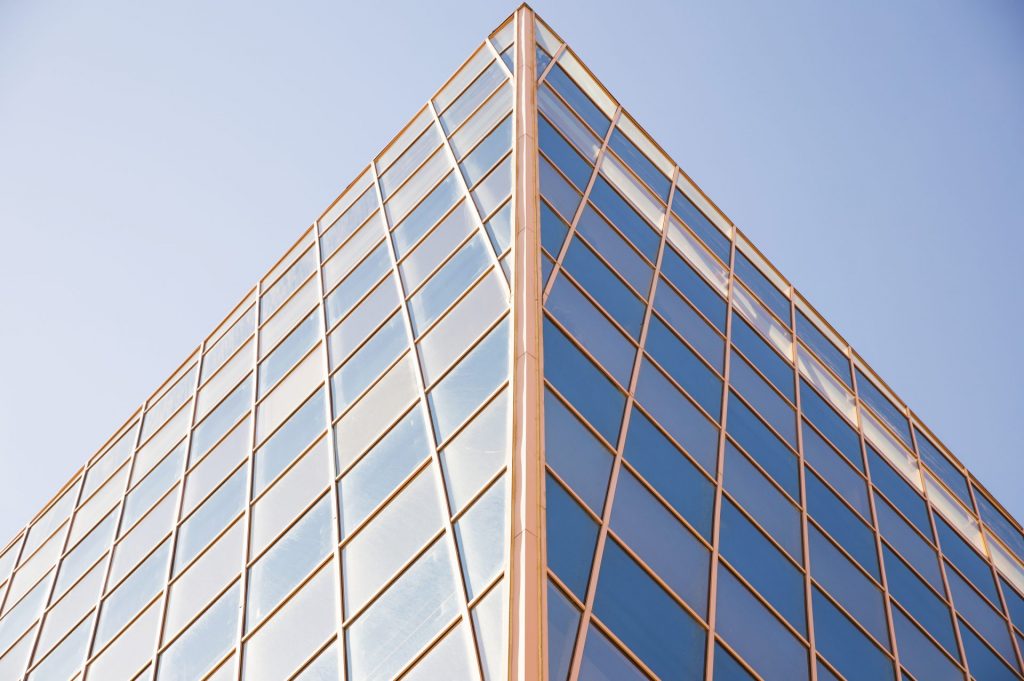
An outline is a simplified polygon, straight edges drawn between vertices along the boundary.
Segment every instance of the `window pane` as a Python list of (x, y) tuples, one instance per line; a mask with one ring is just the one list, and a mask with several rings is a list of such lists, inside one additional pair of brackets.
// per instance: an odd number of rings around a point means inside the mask
[(249, 587), (246, 617), (246, 630), (251, 631), (331, 550), (332, 543), (330, 496), (327, 495), (311, 509), (276, 542), (273, 547), (249, 569)]
[(141, 563), (139, 567), (106, 598), (101, 609), (96, 638), (96, 648), (100, 647), (108, 641), (146, 604), (161, 591), (167, 576), (167, 569), (170, 545), (168, 541)]
[(906, 416), (885, 396), (879, 388), (858, 369), (856, 371), (858, 393), (861, 399), (880, 415), (887, 424), (893, 429), (906, 445), (910, 447), (911, 439), (909, 427)]
[(539, 181), (541, 194), (566, 222), (571, 222), (578, 208), (581, 199), (580, 195), (567, 180), (563, 178), (542, 155), (539, 160)]
[(882, 594), (878, 588), (867, 578), (812, 524), (808, 527), (812, 576), (820, 584), (884, 646), (888, 647), (888, 630)]
[(892, 662), (856, 628), (842, 612), (825, 597), (819, 589), (813, 588), (812, 600), (817, 647), (820, 653), (850, 681), (877, 681), (894, 678)]
[(175, 574), (189, 561), (242, 510), (245, 500), (247, 467), (243, 466), (208, 499), (199, 508), (179, 529), (175, 559)]
[(442, 139), (438, 128), (431, 123), (421, 135), (383, 172), (379, 176), (382, 194), (386, 200), (410, 175), (441, 143)]
[(165, 493), (180, 479), (185, 456), (185, 446), (182, 442), (159, 464), (154, 468), (146, 478), (129, 493), (126, 499), (122, 523), (123, 527), (130, 527)]
[(256, 441), (261, 442), (281, 424), (299, 404), (303, 402), (318, 386), (324, 380), (321, 353), (314, 350), (278, 384), (261, 402), (257, 407), (256, 416)]
[(255, 453), (253, 494), (257, 495), (313, 441), (326, 427), (324, 391), (320, 390), (292, 415)]
[[(104, 562), (99, 562), (90, 569), (86, 576), (72, 588), (48, 612), (38, 644), (37, 649), (42, 652), (49, 650), (58, 640), (96, 604), (102, 591), (106, 566)], [(1, 623), (0, 628), (6, 636), (7, 628), (6, 623)]]
[(197, 465), (188, 473), (181, 515), (186, 516), (247, 456), (250, 448), (250, 419), (247, 418), (237, 426)]
[(417, 398), (414, 372), (411, 357), (407, 355), (386, 374), (383, 378), (351, 408), (334, 428), (335, 444), (340, 469), (344, 469), (370, 446), (373, 442)]
[(41, 681), (49, 679), (60, 681), (71, 678), (84, 661), (88, 650), (91, 619), (87, 619), (78, 625), (44, 661), (36, 667), (28, 677), (29, 681)]
[(722, 380), (703, 363), (695, 352), (680, 341), (666, 325), (657, 318), (652, 318), (648, 329), (645, 349), (652, 358), (714, 418), (718, 418), (721, 411), (722, 389)]
[(637, 398), (649, 414), (654, 417), (685, 450), (698, 461), (707, 462), (717, 461), (717, 452), (719, 431), (700, 411), (673, 386), (655, 366), (645, 359), (641, 368), (637, 388)]
[(544, 117), (538, 117), (538, 137), (540, 150), (566, 175), (579, 191), (584, 192), (587, 186), (592, 172), (592, 166), (568, 143)]
[(468, 597), (472, 599), (480, 595), (502, 569), (505, 562), (506, 550), (505, 534), (506, 516), (506, 481), (504, 477), (494, 483), (457, 522), (454, 528), (466, 582)]
[(819, 430), (827, 437), (831, 444), (837, 448), (845, 457), (849, 463), (862, 472), (864, 468), (861, 456), (859, 436), (849, 424), (838, 416), (805, 381), (801, 380), (800, 385), (801, 409), (804, 416)]
[(312, 347), (319, 334), (319, 323), (318, 314), (315, 310), (291, 332), (286, 338), (260, 365), (258, 375), (259, 393), (261, 397), (282, 378), (287, 371)]
[(796, 312), (797, 333), (800, 337), (836, 374), (846, 385), (850, 388), (850, 371), (848, 359), (798, 308)]
[(345, 585), (345, 608), (347, 616), (358, 611), (382, 585), (441, 529), (444, 520), (438, 487), (432, 469), (429, 467), (422, 472), (344, 547), (342, 554), (342, 574)]
[(943, 656), (938, 647), (923, 635), (917, 627), (897, 608), (893, 608), (893, 617), (901, 664), (916, 678), (938, 681), (961, 681), (965, 676), (947, 657)]
[(883, 545), (883, 553), (889, 590), (905, 609), (954, 656), (958, 655), (950, 611), (942, 598), (926, 586), (904, 563), (891, 549)]
[(328, 294), (324, 302), (327, 318), (328, 327), (332, 326), (339, 320), (346, 316), (372, 287), (379, 282), (391, 269), (390, 260), (386, 244), (382, 242), (332, 291)]
[(597, 525), (553, 478), (547, 476), (546, 489), (547, 553), (548, 565), (581, 601), (585, 598), (598, 532)]
[(441, 123), (446, 133), (451, 134), (487, 97), (500, 84), (505, 80), (505, 72), (495, 60), (440, 116)]
[(483, 134), (491, 129), (495, 121), (511, 110), (513, 95), (512, 88), (509, 84), (505, 83), (485, 102), (450, 139), (450, 144), (455, 155), (461, 159), (474, 147)]
[(544, 401), (545, 457), (546, 461), (588, 505), (597, 514), (602, 514), (612, 463), (612, 454), (572, 413), (554, 394), (546, 389)]
[(659, 285), (655, 295), (655, 310), (714, 367), (720, 371), (724, 372), (724, 339), (669, 285)]
[(659, 194), (663, 201), (667, 201), (671, 184), (669, 180), (664, 175), (623, 133), (620, 129), (616, 128), (609, 141), (609, 146), (653, 189)]
[(66, 554), (62, 561), (55, 589), (55, 595), (61, 593), (78, 579), (100, 556), (110, 545), (114, 538), (118, 520), (117, 512), (111, 512), (73, 549)]
[(461, 167), (468, 186), (473, 187), (496, 163), (512, 146), (512, 117), (509, 116), (491, 131), (487, 136), (461, 163)]
[(415, 333), (419, 337), (489, 265), (486, 247), (479, 238), (473, 238), (460, 249), (409, 301), (409, 309)]
[(631, 284), (636, 291), (646, 295), (650, 288), (653, 270), (650, 264), (636, 251), (631, 244), (588, 204), (577, 223), (577, 231), (586, 241), (610, 263), (615, 270)]
[(644, 315), (644, 305), (622, 282), (608, 267), (598, 260), (590, 249), (577, 239), (573, 239), (565, 257), (564, 266), (571, 276), (634, 338), (638, 338)]
[(402, 316), (396, 312), (360, 349), (349, 358), (339, 371), (331, 376), (332, 387), (333, 411), (337, 414), (343, 413), (408, 347), (406, 328)]
[(441, 217), (445, 215), (462, 195), (460, 185), (455, 174), (451, 173), (435, 188), (431, 192), (394, 230), (392, 234), (397, 257), (402, 259), (420, 239)]
[(400, 265), (406, 290), (414, 291), (444, 259), (476, 229), (468, 204), (464, 201), (453, 211), (424, 239), (416, 247)]
[(814, 475), (806, 475), (807, 505), (809, 514), (857, 560), (863, 568), (877, 579), (879, 578), (874, 537), (870, 529), (865, 525)]
[(548, 582), (547, 595), (548, 617), (548, 676), (551, 681), (564, 681), (568, 675), (573, 652), (580, 615), (579, 611), (570, 601), (552, 582)]
[(790, 326), (790, 300), (780, 291), (773, 284), (747, 257), (740, 249), (736, 251), (735, 272), (782, 321), (786, 326)]
[(190, 461), (194, 462), (199, 460), (216, 443), (226, 434), (251, 407), (253, 396), (253, 382), (251, 377), (246, 379), (197, 426), (193, 432), (190, 447)]
[(109, 584), (115, 584), (126, 574), (163, 539), (169, 534), (174, 524), (177, 507), (177, 498), (175, 493), (166, 497), (152, 510), (129, 532), (123, 537), (115, 548), (114, 557), (110, 569)]
[(678, 186), (672, 201), (672, 210), (677, 215), (694, 231), (723, 262), (728, 263), (730, 259), (730, 241), (688, 198)]
[(316, 270), (315, 259), (316, 255), (314, 249), (310, 248), (287, 270), (287, 272), (269, 286), (262, 295), (260, 302), (260, 319), (265, 320), (271, 316), (280, 306), (298, 287), (304, 281)]
[(388, 277), (373, 290), (329, 335), (328, 344), (331, 369), (335, 368), (353, 352), (398, 306), (401, 301), (394, 277)]
[(387, 592), (354, 622), (348, 630), (349, 680), (354, 681), (390, 679), (458, 613), (456, 575), (449, 550), (443, 541), (439, 541), (422, 556), (389, 588)]
[(466, 426), (440, 453), (442, 469), (444, 473), (449, 497), (449, 502), (452, 513), (458, 513), (487, 480), (491, 479), (505, 463), (508, 456), (510, 444), (509, 390), (505, 389)]
[(604, 136), (610, 124), (610, 120), (593, 102), (568, 75), (558, 63), (551, 67), (545, 79), (599, 135)]
[(262, 326), (259, 333), (259, 353), (261, 357), (278, 344), (281, 339), (294, 327), (299, 320), (303, 319), (318, 302), (319, 288), (314, 278), (310, 278), (278, 311), (275, 315)]
[(512, 177), (511, 173), (512, 163), (511, 154), (473, 189), (472, 195), (481, 216), (487, 217), (499, 207), (510, 194), (512, 186)]
[(644, 674), (617, 648), (610, 641), (596, 626), (591, 625), (586, 637), (586, 641), (578, 677), (580, 681), (647, 681), (648, 677)]
[(825, 480), (866, 520), (871, 517), (866, 482), (847, 462), (816, 430), (804, 421), (801, 424), (803, 436), (803, 446), (806, 463), (811, 466)]
[(282, 529), (296, 517), (297, 513), (323, 491), (330, 483), (330, 462), (327, 438), (322, 438), (315, 447), (308, 451), (253, 507), (251, 513), (251, 542), (250, 555), (258, 555)]
[(663, 253), (662, 274), (721, 332), (725, 332), (726, 308), (725, 302), (715, 291), (694, 269), (670, 248), (666, 248)]
[(801, 560), (802, 535), (799, 511), (731, 442), (726, 441), (725, 470), (725, 488), (787, 551), (794, 559)]
[(737, 399), (730, 399), (728, 409), (727, 433), (749, 454), (795, 499), (800, 499), (799, 474), (796, 456), (785, 445), (782, 441), (767, 428), (747, 406)]
[(729, 382), (757, 411), (774, 429), (777, 433), (781, 434), (792, 447), (796, 448), (797, 444), (795, 420), (796, 416), (792, 405), (779, 396), (765, 379), (741, 356), (734, 354), (730, 365)]
[(230, 589), (194, 623), (189, 628), (184, 634), (160, 655), (157, 681), (192, 681), (203, 676), (234, 644), (239, 614), (239, 585)]
[(604, 550), (594, 609), (594, 613), (656, 673), (663, 678), (698, 678), (704, 666), (705, 631), (679, 606), (614, 542), (609, 540)]
[(538, 107), (569, 140), (592, 162), (596, 160), (601, 143), (594, 135), (546, 85), (537, 88), (537, 97)]
[[(132, 679), (138, 671), (151, 660), (153, 648), (159, 626), (160, 606), (159, 602), (155, 602), (119, 637), (91, 663), (87, 671), (89, 679)], [(161, 681), (169, 677), (161, 675)]]

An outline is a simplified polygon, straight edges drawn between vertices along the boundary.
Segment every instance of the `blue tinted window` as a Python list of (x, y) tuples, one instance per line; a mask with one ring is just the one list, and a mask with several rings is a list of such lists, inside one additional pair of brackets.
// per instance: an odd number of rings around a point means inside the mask
[(858, 434), (801, 378), (800, 384), (801, 410), (804, 416), (820, 430), (859, 471), (864, 471), (860, 450), (860, 442)]
[(671, 185), (668, 179), (620, 130), (616, 128), (609, 141), (609, 147), (615, 151), (646, 183), (660, 195), (663, 201), (667, 201)]
[(594, 613), (662, 679), (698, 679), (704, 668), (705, 632), (664, 590), (612, 540), (605, 545), (594, 607)]
[(936, 513), (935, 520), (942, 552), (967, 578), (993, 602), (999, 602), (989, 565)]
[(565, 268), (598, 302), (633, 338), (638, 338), (644, 315), (644, 305), (612, 272), (609, 268), (596, 257), (591, 250), (578, 239), (574, 239), (570, 245), (564, 261)]
[(692, 229), (724, 263), (728, 264), (730, 260), (730, 241), (686, 196), (684, 192), (677, 189), (672, 200), (672, 210), (678, 216)]
[(877, 565), (876, 548), (873, 532), (851, 511), (813, 474), (808, 474), (806, 478), (807, 500), (808, 512), (843, 548), (855, 558), (860, 565), (877, 579), (879, 578)]
[(896, 406), (892, 404), (874, 384), (858, 368), (856, 372), (858, 391), (860, 398), (885, 420), (905, 443), (910, 447), (911, 439), (908, 421)]
[(543, 330), (544, 340), (545, 376), (610, 443), (616, 443), (621, 423), (625, 397), (598, 368), (585, 357), (580, 352), (557, 327), (546, 321)]
[(890, 659), (864, 636), (835, 605), (824, 596), (816, 586), (813, 590), (813, 610), (817, 647), (819, 652), (850, 681), (877, 681), (894, 678), (894, 671)]
[(656, 318), (652, 318), (648, 330), (645, 349), (661, 366), (678, 383), (714, 418), (718, 418), (721, 410), (722, 380), (710, 370), (689, 347), (678, 340), (665, 324)]
[(538, 120), (538, 133), (540, 150), (573, 182), (580, 191), (585, 190), (591, 175), (591, 166), (551, 125), (542, 115)]
[(887, 498), (900, 511), (927, 537), (931, 537), (930, 524), (927, 509), (923, 498), (891, 467), (880, 456), (871, 445), (867, 445), (868, 458), (872, 482)]
[(782, 359), (735, 311), (732, 315), (732, 342), (771, 382), (778, 389), (792, 401), (795, 401), (794, 380), (794, 372), (792, 366)]
[(871, 518), (866, 482), (847, 462), (845, 458), (838, 454), (814, 428), (808, 425), (806, 421), (802, 421), (804, 460), (850, 503), (866, 521)]
[(757, 528), (727, 499), (723, 499), (720, 521), (720, 550), (723, 557), (772, 605), (799, 631), (806, 633), (803, 574), (797, 570), (783, 554), (771, 544)]
[(612, 454), (570, 411), (554, 394), (546, 389), (544, 407), (545, 451), (546, 461), (598, 515), (602, 514), (612, 463)]
[(797, 448), (794, 409), (770, 387), (769, 383), (740, 355), (734, 354), (731, 359), (729, 380), (732, 387), (740, 393), (773, 428), (787, 440), (792, 447)]
[(888, 587), (893, 597), (942, 645), (954, 656), (957, 649), (950, 612), (946, 604), (914, 574), (892, 550), (883, 545), (883, 551)]
[(727, 440), (725, 456), (725, 488), (787, 551), (795, 559), (802, 560), (802, 535), (800, 513), (739, 450)]
[(930, 640), (897, 608), (893, 608), (892, 613), (901, 664), (916, 678), (925, 681), (962, 681), (964, 675), (941, 651), (934, 643)]
[(680, 391), (676, 389), (650, 361), (644, 359), (638, 380), (636, 393), (638, 401), (655, 420), (688, 452), (698, 461), (707, 461), (717, 458), (718, 430)]
[(717, 603), (717, 632), (767, 681), (791, 681), (808, 678), (807, 653), (801, 642), (776, 619), (774, 615), (724, 566), (720, 565), (718, 572)]
[(1000, 614), (989, 604), (955, 571), (947, 570), (947, 574), (953, 603), (959, 615), (972, 625), (1004, 658), (1012, 660), (1015, 656), (1007, 624)]
[(548, 565), (580, 600), (585, 598), (598, 532), (598, 526), (557, 482), (547, 475), (546, 492), (546, 521)]
[(653, 270), (650, 264), (602, 217), (588, 204), (581, 215), (577, 225), (577, 232), (608, 261), (617, 272), (639, 292), (646, 295), (650, 288)]
[(724, 339), (695, 311), (693, 307), (670, 286), (663, 283), (656, 289), (654, 309), (711, 364), (720, 372), (724, 372)]
[[(706, 538), (710, 541), (714, 494), (714, 485), (638, 410), (634, 410), (630, 417), (624, 452), (625, 458), (642, 476), (648, 480), (663, 497)], [(703, 463), (711, 474), (715, 473), (714, 458)], [(545, 419), (547, 425), (550, 412), (546, 410)]]
[(596, 359), (623, 386), (629, 386), (637, 349), (580, 291), (576, 286), (565, 277), (559, 277), (555, 282), (547, 300), (545, 306)]
[(1024, 535), (1013, 524), (980, 490), (975, 496), (982, 521), (1001, 538), (1019, 555), (1024, 555)]
[(724, 333), (726, 309), (725, 302), (700, 275), (671, 248), (665, 248), (662, 265), (662, 274), (688, 298), (718, 329)]
[(591, 625), (587, 634), (583, 655), (578, 676), (579, 681), (648, 681), (648, 677), (644, 674), (616, 647), (608, 639), (596, 626)]
[(970, 495), (965, 477), (920, 430), (915, 429), (916, 433), (916, 440), (921, 459), (929, 468), (939, 476), (960, 499), (966, 506), (971, 507)]
[(548, 667), (550, 681), (564, 681), (568, 675), (580, 616), (579, 611), (553, 583), (549, 582), (547, 603), (548, 617)]
[(786, 326), (790, 326), (790, 302), (785, 296), (741, 251), (737, 250), (735, 265), (735, 272), (779, 318), (783, 321)]
[(567, 222), (571, 222), (579, 206), (581, 199), (580, 193), (569, 184), (542, 155), (539, 159), (539, 182), (541, 194)]
[(598, 176), (591, 191), (589, 199), (652, 263), (656, 258), (660, 242), (659, 234), (653, 230), (647, 221), (614, 190), (603, 177)]
[(1019, 629), (1024, 630), (1024, 597), (1019, 594), (1004, 579), (1000, 579), (1008, 610), (1010, 617), (1013, 622)]
[(701, 615), (706, 617), (706, 608), (710, 553), (628, 470), (623, 470), (618, 478), (610, 528), (682, 598)]
[(716, 643), (714, 654), (714, 662), (713, 681), (755, 681), (755, 677), (750, 674), (722, 645)]
[(961, 622), (960, 630), (967, 660), (972, 676), (978, 681), (1012, 681), (1019, 678), (1015, 673), (986, 646), (978, 636)]
[(568, 231), (568, 227), (563, 221), (550, 207), (546, 202), (542, 201), (540, 210), (541, 222), (541, 232), (542, 246), (552, 255), (557, 257), (559, 254), (566, 235)]
[(833, 370), (836, 374), (847, 386), (851, 387), (850, 371), (849, 362), (845, 355), (797, 308), (796, 313), (796, 325), (797, 334), (806, 345), (812, 349), (823, 362)]
[(876, 496), (876, 509), (880, 533), (934, 588), (941, 591), (943, 587), (937, 555), (933, 547), (911, 528), (913, 527), (895, 512), (886, 501)]
[(810, 524), (808, 531), (811, 571), (813, 578), (823, 587), (883, 645), (888, 647), (888, 637), (883, 597), (881, 591), (814, 526)]
[(611, 121), (604, 114), (560, 66), (556, 63), (548, 73), (545, 80), (560, 94), (600, 137), (605, 136)]
[(798, 462), (796, 457), (777, 436), (772, 433), (742, 401), (735, 399), (730, 399), (728, 408), (727, 433), (769, 473), (794, 499), (800, 499)]

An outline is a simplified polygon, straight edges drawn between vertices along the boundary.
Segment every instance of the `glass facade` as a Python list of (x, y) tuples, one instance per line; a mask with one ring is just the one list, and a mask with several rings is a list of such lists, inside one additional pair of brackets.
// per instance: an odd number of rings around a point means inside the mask
[(494, 32), (188, 358), (14, 539), (0, 549), (0, 680), (131, 679), (587, 679), (1021, 679), (1024, 638), (1024, 531), (638, 125), (554, 32), (524, 6)]

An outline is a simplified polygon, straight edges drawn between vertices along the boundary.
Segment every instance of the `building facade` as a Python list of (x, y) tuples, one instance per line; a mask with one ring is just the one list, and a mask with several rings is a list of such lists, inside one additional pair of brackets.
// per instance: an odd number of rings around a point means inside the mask
[(422, 680), (835, 679), (1024, 679), (1024, 532), (954, 456), (630, 116), (553, 31), (524, 5), (492, 34), (211, 333), (14, 539), (0, 549), (0, 680)]

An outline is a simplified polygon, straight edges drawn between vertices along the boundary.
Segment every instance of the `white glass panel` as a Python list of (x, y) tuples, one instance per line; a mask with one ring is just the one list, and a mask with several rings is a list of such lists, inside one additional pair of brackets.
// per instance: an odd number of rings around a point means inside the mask
[(513, 97), (512, 86), (506, 82), (472, 116), (451, 138), (450, 144), (455, 155), (461, 160), (492, 127), (511, 110)]
[(442, 463), (453, 513), (458, 513), (466, 503), (505, 463), (508, 455), (510, 442), (509, 423), (509, 393), (507, 388), (487, 406), (441, 453)]
[(322, 492), (330, 482), (330, 463), (327, 438), (325, 436), (293, 466), (253, 507), (251, 519), (251, 555), (258, 555), (280, 531), (295, 518), (297, 513)]
[(508, 308), (508, 294), (497, 273), (493, 272), (479, 282), (418, 344), (424, 378), (428, 385), (433, 383), (467, 347), (476, 338)]
[(814, 356), (801, 345), (796, 344), (797, 362), (801, 375), (811, 384), (819, 390), (839, 412), (855, 423), (857, 410), (855, 399), (837, 379), (822, 366)]
[(552, 57), (561, 45), (561, 43), (541, 21), (535, 21), (535, 35), (537, 43)]
[(421, 408), (413, 408), (343, 476), (339, 488), (339, 493), (342, 511), (341, 516), (342, 536), (346, 537), (404, 480), (431, 454), (432, 448), (428, 441), (426, 426)]
[(35, 626), (25, 634), (19, 641), (0, 657), (0, 679), (7, 681), (15, 681), (21, 677), (27, 663), (34, 639)]
[(346, 613), (350, 615), (364, 605), (367, 600), (441, 528), (444, 519), (437, 482), (429, 466), (422, 472), (378, 515), (347, 544), (342, 553), (342, 573), (345, 584)]
[(171, 638), (233, 579), (240, 573), (242, 567), (244, 542), (244, 524), (239, 520), (170, 586), (164, 637), (165, 642)]
[(96, 635), (96, 646), (101, 647), (108, 641), (146, 604), (161, 591), (166, 580), (170, 546), (168, 539), (162, 546), (147, 557), (105, 600), (101, 608), (99, 622)]
[(288, 678), (307, 658), (313, 654), (336, 629), (337, 578), (333, 563), (329, 563), (288, 602), (269, 622), (258, 630), (246, 643), (243, 661), (243, 674), (247, 681), (275, 681)]
[(56, 649), (32, 671), (28, 677), (29, 681), (66, 681), (77, 671), (85, 659), (89, 643), (89, 636), (91, 629), (91, 618), (80, 623), (68, 637), (64, 639)]
[(56, 642), (97, 603), (102, 590), (106, 565), (102, 560), (96, 564), (63, 598), (52, 607), (47, 615), (38, 645), (39, 650), (45, 652)]
[(506, 157), (504, 161), (476, 186), (472, 193), (480, 214), (485, 219), (504, 202), (505, 198), (510, 195), (512, 188), (512, 158), (511, 154)]
[(503, 579), (474, 609), (472, 615), (486, 681), (497, 681), (502, 678), (502, 663), (504, 659), (504, 641), (503, 632), (505, 592), (505, 582)]
[(411, 353), (407, 355), (397, 364), (367, 393), (351, 408), (335, 428), (336, 448), (342, 467), (346, 466), (370, 446), (375, 439), (416, 399), (416, 380)]
[(428, 276), (475, 228), (473, 217), (466, 202), (462, 202), (406, 257), (400, 265), (406, 291), (414, 291)]
[[(184, 438), (187, 432), (191, 415), (191, 408), (190, 403), (184, 406), (163, 426), (159, 432), (137, 450), (134, 462), (131, 483), (133, 485), (143, 478), (152, 468), (168, 452)], [(123, 487), (118, 490), (117, 494), (120, 495), (123, 491)]]
[(390, 679), (409, 662), (413, 655), (433, 639), (458, 613), (457, 578), (449, 549), (443, 539), (434, 545), (365, 612), (349, 627), (349, 681), (373, 681)]
[(14, 541), (0, 556), (0, 585), (5, 581), (12, 571), (16, 560), (18, 556), (21, 539)]
[(318, 291), (318, 284), (315, 277), (308, 280), (294, 295), (291, 299), (280, 308), (260, 330), (259, 350), (261, 358), (269, 352), (282, 339), (290, 332), (297, 322), (304, 318), (317, 303)]
[(160, 604), (158, 600), (148, 607), (144, 614), (137, 619), (134, 623), (91, 663), (86, 677), (91, 681), (132, 679), (139, 670), (151, 660), (159, 624)]
[(265, 320), (269, 318), (302, 282), (306, 280), (316, 269), (316, 254), (314, 248), (309, 248), (282, 277), (265, 289), (260, 301), (261, 319)]
[(408, 147), (423, 131), (432, 119), (429, 109), (425, 106), (412, 120), (405, 129), (377, 158), (377, 166), (380, 172), (385, 171)]
[(1002, 545), (991, 533), (986, 532), (986, 542), (990, 550), (990, 554), (995, 565), (1006, 578), (1020, 591), (1024, 592), (1024, 566), (1006, 549)]
[(188, 398), (192, 394), (195, 382), (196, 365), (193, 365), (184, 376), (168, 389), (166, 393), (154, 404), (149, 408), (144, 419), (141, 437), (144, 441), (181, 406)]
[(63, 558), (55, 592), (57, 596), (78, 579), (107, 549), (111, 545), (117, 525), (118, 517), (118, 512), (111, 512), (88, 535)]
[(193, 681), (200, 678), (214, 666), (234, 645), (240, 608), (238, 584), (222, 596), (176, 641), (160, 655), (157, 679), (161, 681)]
[(279, 382), (277, 386), (257, 407), (257, 417), (256, 440), (260, 442), (269, 435), (307, 397), (311, 394), (324, 379), (321, 354), (318, 350), (314, 350), (286, 377)]
[(210, 376), (229, 358), (242, 343), (252, 335), (256, 326), (256, 309), (254, 305), (249, 311), (234, 324), (231, 329), (227, 332), (209, 348), (204, 356), (202, 364), (201, 381), (205, 381)]
[(451, 169), (451, 165), (443, 149), (439, 149), (385, 204), (385, 208), (390, 226), (395, 226), (400, 222), (429, 190), (433, 188), (442, 177)]
[[(42, 516), (34, 522), (28, 533), (24, 548), (22, 550), (23, 555), (28, 556), (66, 520), (75, 506), (78, 494), (79, 480), (68, 489), (61, 496)], [(0, 570), (0, 576), (4, 571)]]
[(657, 147), (629, 116), (624, 114), (620, 118), (617, 125), (633, 144), (639, 148), (666, 176), (671, 177), (674, 170), (673, 164)]
[(161, 540), (172, 530), (177, 503), (177, 492), (167, 496), (151, 511), (120, 541), (115, 550), (109, 581), (110, 584), (115, 584), (128, 572)]
[(699, 240), (691, 234), (689, 230), (679, 224), (674, 217), (670, 217), (667, 238), (684, 256), (692, 265), (702, 273), (723, 296), (727, 295), (728, 283), (728, 270), (700, 244)]
[(17, 571), (11, 581), (6, 599), (4, 613), (36, 584), (45, 573), (55, 566), (57, 560), (60, 555), (67, 532), (67, 523), (55, 534), (40, 547), (34, 555), (25, 562)]
[(468, 629), (461, 623), (437, 644), (403, 677), (401, 681), (436, 681), (440, 679), (449, 679), (453, 681), (472, 681), (479, 678), (471, 643), (468, 639)]
[(182, 511), (182, 517), (186, 516), (247, 456), (249, 449), (251, 417), (241, 422), (204, 457), (188, 474)]
[(377, 210), (379, 206), (375, 189), (370, 188), (363, 193), (347, 212), (332, 224), (325, 220), (321, 220), (321, 225), (330, 225), (321, 239), (321, 257), (325, 259), (360, 226)]
[(394, 276), (389, 276), (361, 302), (357, 308), (332, 331), (329, 337), (329, 353), (332, 370), (343, 361), (386, 319), (396, 310), (401, 300)]
[(425, 131), (401, 156), (389, 169), (380, 175), (380, 180), (382, 196), (387, 199), (410, 175), (436, 149), (440, 146), (442, 138), (437, 126), (431, 124)]
[(507, 317), (494, 329), (450, 372), (432, 389), (428, 397), (434, 422), (435, 434), (439, 443), (447, 439), (484, 400), (509, 378), (509, 321)]
[(477, 51), (450, 81), (438, 93), (433, 99), (439, 111), (443, 111), (447, 106), (457, 98), (470, 82), (472, 82), (490, 61), (492, 53), (482, 45)]
[(602, 110), (609, 119), (613, 116), (616, 106), (612, 99), (596, 82), (582, 66), (572, 53), (566, 50), (560, 58), (558, 63)]
[(121, 522), (123, 527), (130, 527), (159, 499), (176, 484), (181, 477), (186, 448), (184, 440), (154, 468), (126, 497), (123, 517)]
[(33, 623), (40, 614), (44, 606), (51, 580), (43, 579), (19, 601), (14, 600), (9, 601), (3, 618), (0, 622), (0, 650), (5, 650), (16, 641), (29, 625)]
[[(80, 498), (85, 499), (106, 480), (113, 471), (130, 457), (135, 445), (137, 423), (134, 425), (94, 463), (86, 475), (84, 487)], [(2, 571), (0, 571), (0, 579), (2, 579)]]
[(921, 478), (921, 473), (916, 459), (906, 450), (897, 441), (880, 423), (863, 408), (860, 408), (861, 421), (865, 436), (891, 464), (905, 476), (919, 492), (924, 490)]
[(969, 511), (965, 508), (932, 477), (930, 473), (926, 473), (925, 477), (928, 497), (932, 504), (950, 524), (960, 531), (984, 555), (986, 552), (979, 523)]
[(505, 561), (506, 503), (506, 483), (504, 478), (497, 481), (457, 522), (455, 529), (457, 539), (469, 596), (471, 600), (480, 595), (503, 568)]
[(779, 351), (786, 359), (793, 359), (793, 343), (791, 334), (758, 302), (740, 285), (735, 284), (733, 288), (733, 303), (735, 308), (741, 311), (745, 318), (767, 338)]
[(336, 681), (340, 678), (338, 644), (334, 642), (318, 655), (293, 681)]
[(662, 220), (665, 213), (665, 208), (642, 183), (638, 180), (612, 155), (606, 154), (603, 158), (601, 165), (601, 171), (622, 194), (627, 197), (643, 216), (656, 228), (660, 230), (662, 226)]
[(323, 268), (324, 290), (329, 291), (355, 268), (374, 248), (385, 237), (385, 231), (382, 219), (379, 214), (364, 225), (332, 255), (325, 262)]
[(207, 383), (200, 389), (196, 411), (196, 422), (201, 421), (241, 380), (252, 368), (254, 361), (252, 350), (253, 339), (250, 338), (232, 359)]
[(248, 465), (244, 464), (234, 474), (203, 503), (179, 528), (175, 556), (175, 573), (202, 551), (242, 510), (245, 503), (246, 485), (248, 474)]

